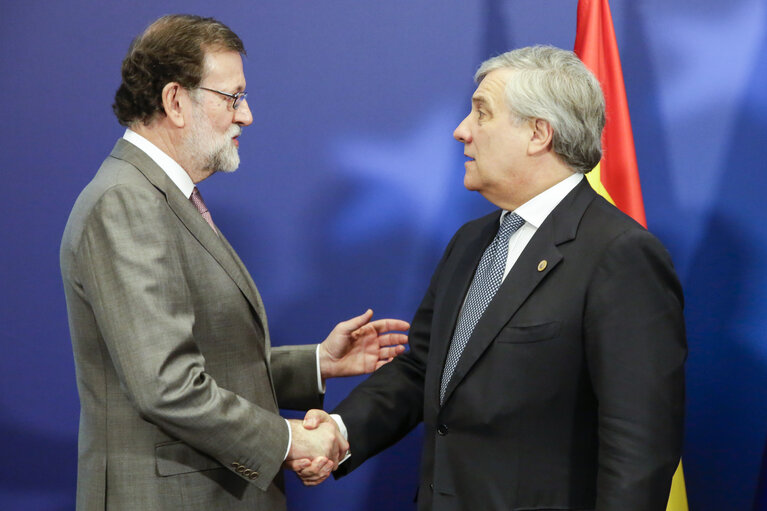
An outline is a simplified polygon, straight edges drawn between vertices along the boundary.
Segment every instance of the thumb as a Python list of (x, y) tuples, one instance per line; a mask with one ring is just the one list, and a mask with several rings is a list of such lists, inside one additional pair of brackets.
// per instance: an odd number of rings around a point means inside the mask
[(330, 417), (324, 410), (313, 409), (308, 411), (303, 421), (303, 427), (310, 430), (315, 429), (322, 423), (332, 419)]

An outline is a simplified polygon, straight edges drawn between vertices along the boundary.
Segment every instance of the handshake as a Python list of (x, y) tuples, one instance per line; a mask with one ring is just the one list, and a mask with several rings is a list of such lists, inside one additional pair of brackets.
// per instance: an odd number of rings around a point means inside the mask
[[(376, 370), (403, 352), (407, 341), (407, 335), (400, 333), (408, 330), (410, 326), (407, 322), (394, 319), (383, 319), (372, 321), (373, 311), (368, 309), (364, 314), (338, 324), (318, 348), (320, 372), (323, 382), (329, 378), (367, 374)], [(336, 421), (325, 411), (315, 409), (308, 411), (303, 421), (292, 419), (288, 421), (292, 436), (291, 445), (284, 466), (296, 472), (306, 486), (312, 486), (323, 482), (347, 455), (349, 444), (340, 431)]]
[(284, 466), (294, 471), (306, 486), (318, 485), (324, 481), (346, 456), (349, 450), (349, 444), (340, 431), (336, 422), (326, 411), (314, 409), (308, 411), (303, 421), (292, 419), (287, 420), (291, 429), (292, 439), (290, 448)]

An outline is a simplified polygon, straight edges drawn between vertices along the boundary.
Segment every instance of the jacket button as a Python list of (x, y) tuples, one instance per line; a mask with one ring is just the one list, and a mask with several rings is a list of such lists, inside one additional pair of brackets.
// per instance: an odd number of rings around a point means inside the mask
[(430, 483), (429, 485), (429, 489), (433, 491), (434, 490), (434, 486), (433, 483)]
[(248, 479), (255, 480), (257, 477), (258, 479), (259, 474), (257, 471), (253, 471), (248, 477), (250, 478)]
[(243, 476), (248, 477), (251, 475), (252, 471), (250, 469), (246, 469), (243, 473)]
[(237, 468), (237, 472), (241, 474), (242, 474), (246, 471), (246, 467), (245, 467), (241, 465)]
[(231, 464), (232, 468), (236, 469), (241, 465), (238, 462), (234, 462)]
[(443, 424), (440, 424), (437, 429), (437, 431), (440, 436), (444, 436), (448, 434), (448, 429), (447, 425)]

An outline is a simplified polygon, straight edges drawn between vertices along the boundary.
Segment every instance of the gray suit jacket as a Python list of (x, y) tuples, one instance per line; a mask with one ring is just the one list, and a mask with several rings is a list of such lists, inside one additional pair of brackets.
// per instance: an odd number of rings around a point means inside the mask
[(249, 273), (222, 234), (219, 238), (179, 189), (145, 153), (121, 139), (75, 203), (64, 233), (60, 256), (81, 403), (77, 501), (77, 510), (278, 510), (286, 508), (279, 470), (288, 445), (288, 431), (277, 407), (303, 409), (320, 406), (314, 345), (271, 349), (264, 306)]

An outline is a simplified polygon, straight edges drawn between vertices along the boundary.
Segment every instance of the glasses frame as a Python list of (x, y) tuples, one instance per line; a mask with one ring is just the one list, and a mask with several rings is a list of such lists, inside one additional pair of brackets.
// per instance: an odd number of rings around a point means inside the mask
[(214, 89), (205, 87), (199, 86), (199, 89), (205, 90), (219, 94), (227, 97), (232, 99), (232, 106), (233, 110), (237, 110), (237, 109), (242, 103), (246, 98), (248, 92), (229, 93)]

